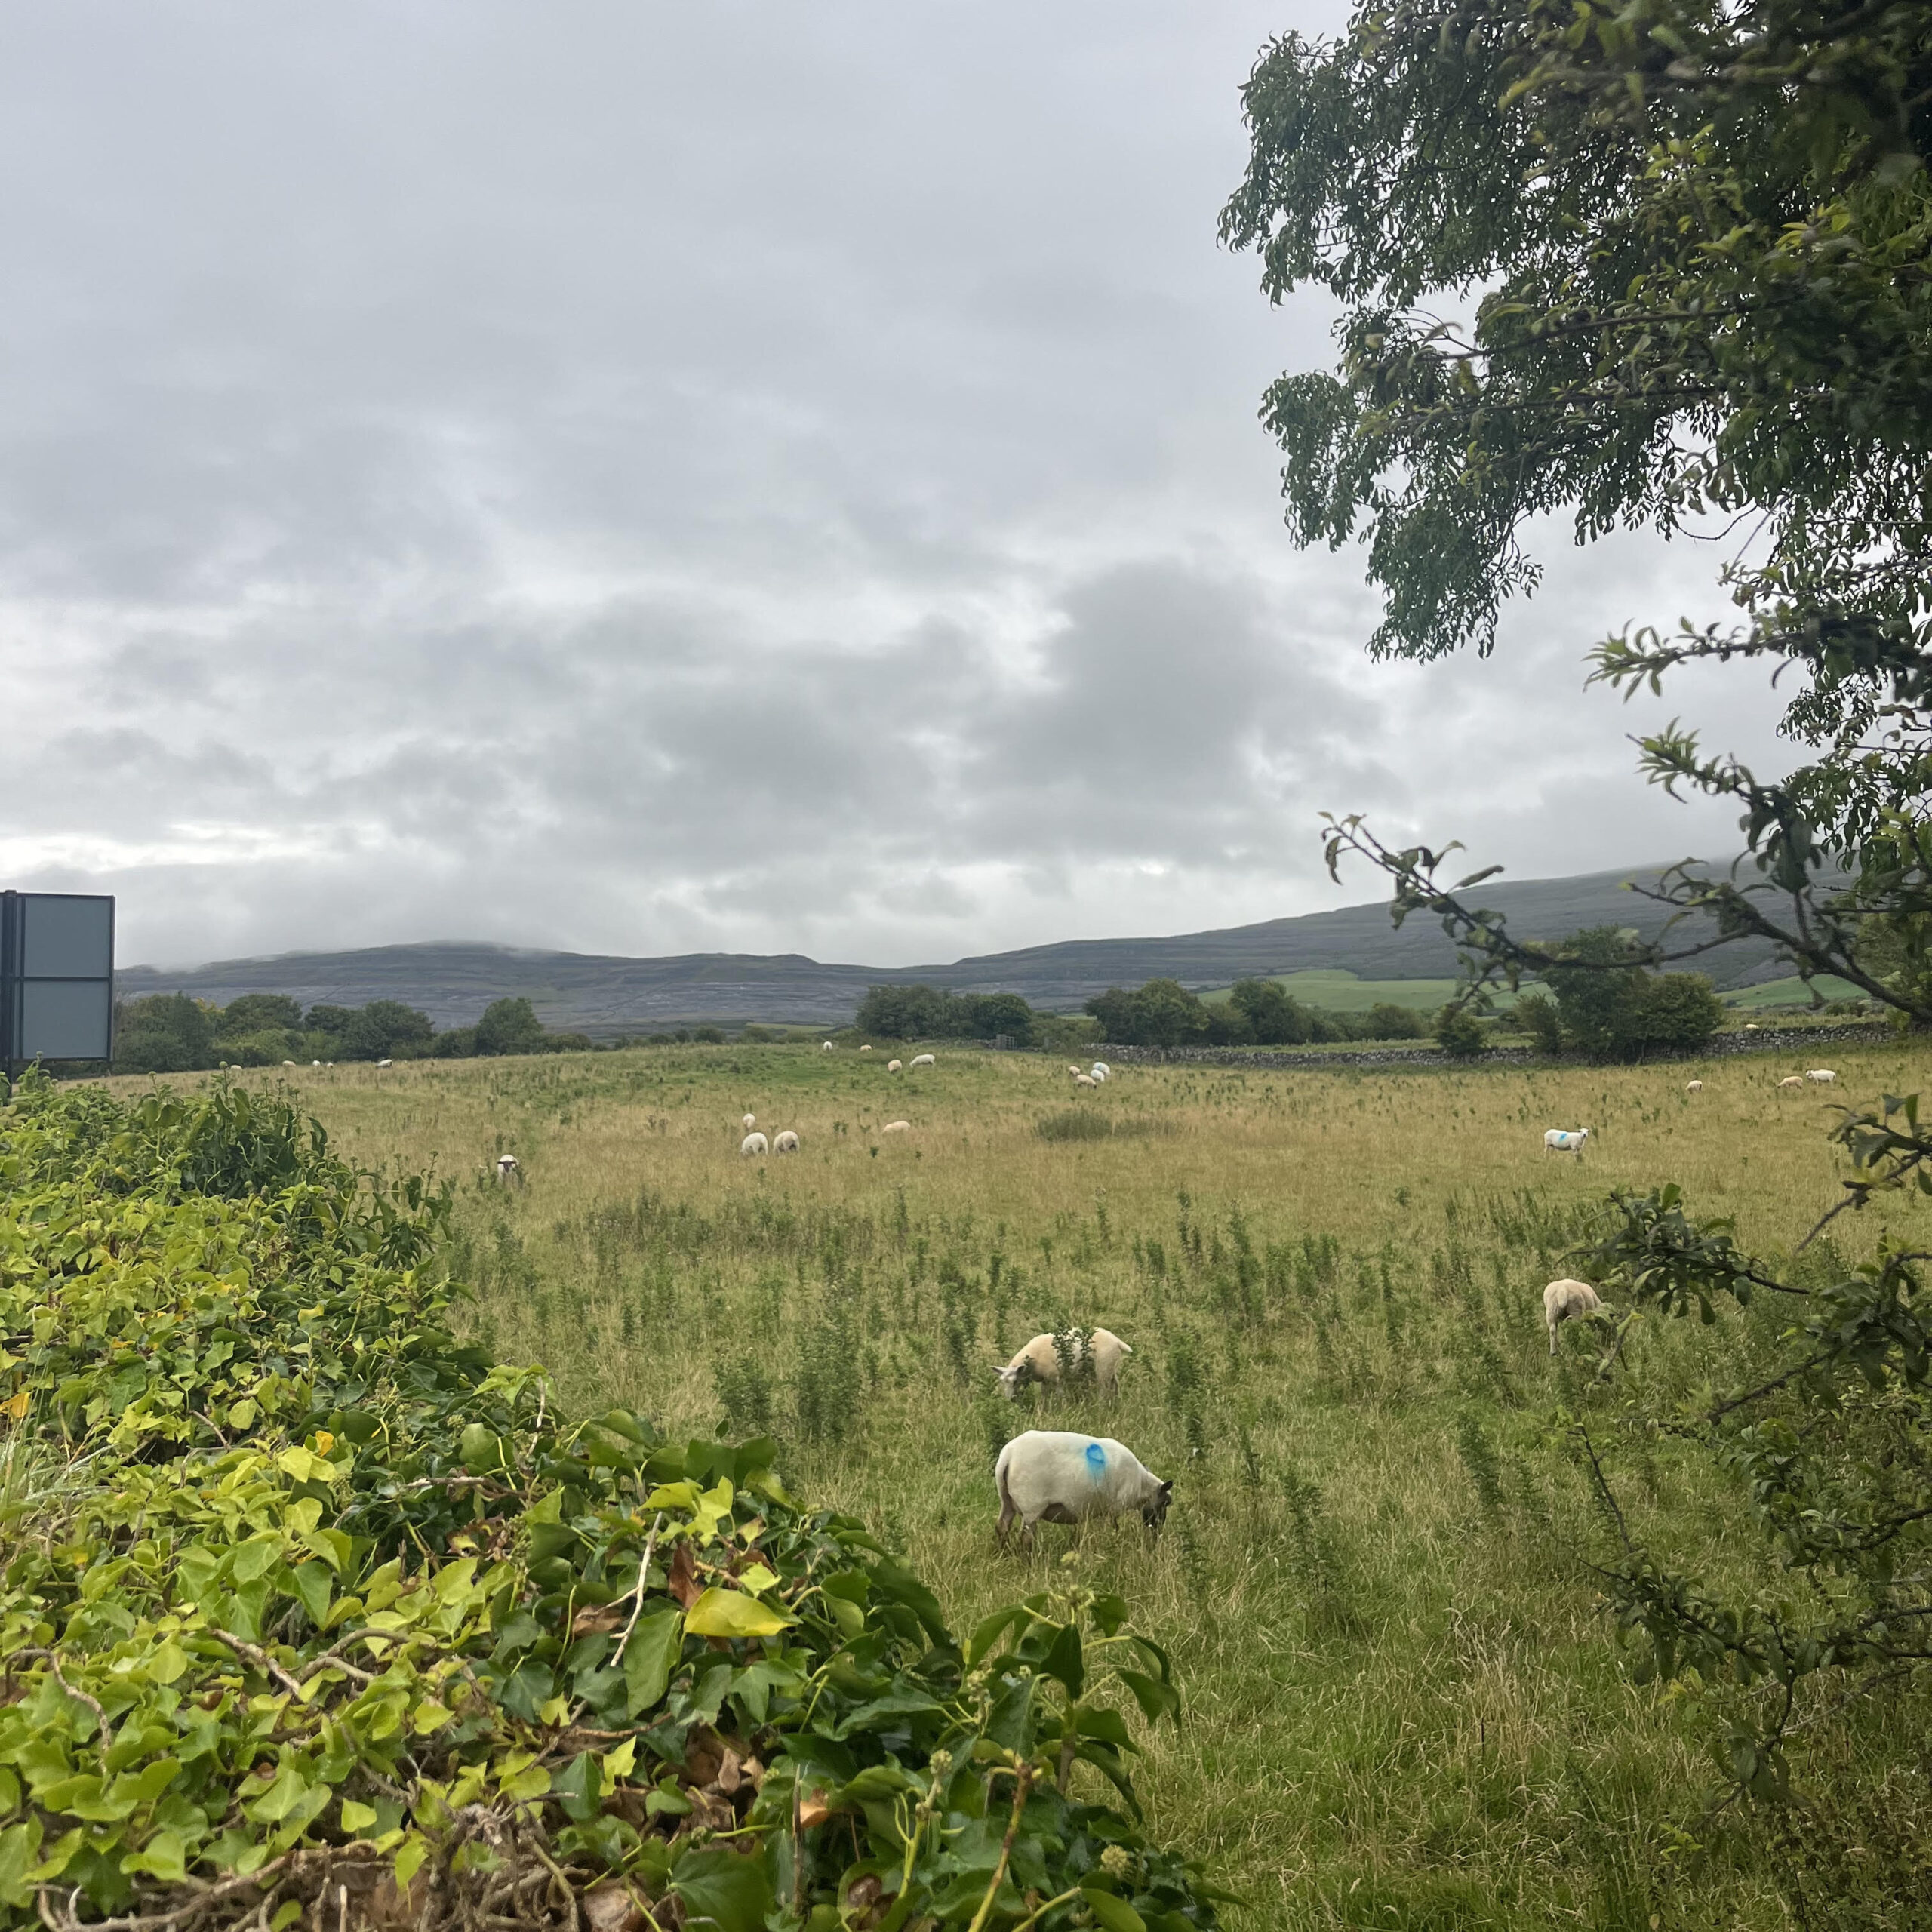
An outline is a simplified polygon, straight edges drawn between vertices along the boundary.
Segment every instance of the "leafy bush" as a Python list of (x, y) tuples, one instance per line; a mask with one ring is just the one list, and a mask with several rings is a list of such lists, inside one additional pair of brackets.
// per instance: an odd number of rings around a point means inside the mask
[(853, 1027), (859, 1034), (883, 1039), (947, 1038), (994, 1039), (1004, 1035), (1021, 1047), (1032, 1043), (1036, 1016), (1022, 996), (1010, 992), (962, 995), (922, 983), (876, 985), (869, 989), (855, 1017)]
[(115, 1018), (114, 1064), (118, 1070), (147, 1073), (186, 1071), (212, 1066), (216, 1056), (214, 1013), (187, 995), (152, 995), (122, 1004)]
[(1124, 1690), (1152, 1722), (1179, 1710), (1164, 1655), (1127, 1629), (1124, 1604), (1078, 1588), (1028, 1598), (955, 1639), (930, 1592), (850, 1519), (806, 1509), (773, 1473), (771, 1443), (672, 1444), (634, 1413), (558, 1417), (541, 1371), (494, 1367), (446, 1325), (454, 1290), (435, 1262), (448, 1197), (356, 1175), (287, 1102), (225, 1088), (193, 1103), (157, 1094), (134, 1107), (29, 1079), (0, 1121), (0, 1921), (8, 1930), (122, 1915), (153, 1926), (533, 1923), (595, 1886), (628, 1890), (660, 1927), (702, 1921), (728, 1932), (856, 1924), (1212, 1927), (1216, 1894), (1191, 1865), (1146, 1843), (1133, 1816), (1075, 1790), (1083, 1763), (1131, 1801), (1132, 1735), (1106, 1693)]
[(1561, 1051), (1565, 1042), (1564, 1029), (1559, 1009), (1548, 993), (1540, 989), (1522, 995), (1515, 1005), (1512, 1018), (1530, 1035), (1539, 1052), (1552, 1056)]
[(1444, 1051), (1455, 1058), (1473, 1058), (1487, 1051), (1488, 1035), (1479, 1020), (1465, 1008), (1448, 1004), (1442, 1008), (1435, 1024), (1435, 1036)]

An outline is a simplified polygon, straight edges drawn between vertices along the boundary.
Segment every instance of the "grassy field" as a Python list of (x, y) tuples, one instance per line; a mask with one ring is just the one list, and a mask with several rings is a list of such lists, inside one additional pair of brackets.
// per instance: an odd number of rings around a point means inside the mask
[[(1743, 1317), (1635, 1329), (1617, 1389), (1592, 1389), (1596, 1338), (1577, 1331), (1549, 1362), (1538, 1300), (1583, 1216), (1610, 1186), (1674, 1180), (1760, 1248), (1788, 1247), (1836, 1195), (1823, 1094), (1777, 1089), (1800, 1051), (1632, 1070), (1128, 1069), (1075, 1103), (1063, 1066), (1029, 1056), (945, 1054), (937, 1067), (892, 1076), (877, 1055), (728, 1046), (301, 1073), (302, 1094), (349, 1152), (370, 1164), (435, 1168), (460, 1183), (460, 1267), (478, 1287), (477, 1322), (503, 1358), (546, 1363), (568, 1404), (633, 1402), (676, 1430), (774, 1429), (803, 1491), (866, 1517), (934, 1582), (956, 1623), (1028, 1589), (1063, 1561), (1130, 1597), (1145, 1626), (1171, 1645), (1189, 1707), (1185, 1728), (1149, 1737), (1141, 1787), (1158, 1835), (1204, 1854), (1244, 1899), (1234, 1927), (1767, 1928), (1793, 1924), (1788, 1834), (1764, 1814), (1698, 1827), (1714, 1720), (1697, 1696), (1639, 1687), (1597, 1606), (1589, 1563), (1607, 1534), (1578, 1474), (1559, 1412), (1592, 1413), (1633, 1522), (1660, 1546), (1729, 1574), (1755, 1560), (1739, 1498), (1670, 1437), (1620, 1437), (1623, 1404), (1721, 1378)], [(1042, 1406), (1041, 1422), (1117, 1435), (1177, 1487), (1174, 1514), (1158, 1544), (1134, 1525), (1044, 1532), (1031, 1559), (996, 1552), (992, 1458), (1029, 1414), (994, 1398), (995, 1361), (1066, 1318), (1119, 1332), (1134, 1346), (1117, 1405), (1082, 1398)], [(1796, 1768), (1826, 1800), (1817, 1818), (1863, 1857), (1878, 1826), (1925, 1845), (1923, 1709), (1878, 1703), (1816, 1722)], [(1842, 1101), (1925, 1086), (1923, 1048), (1834, 1049)], [(743, 1112), (803, 1136), (798, 1157), (745, 1161), (737, 1153)], [(1543, 1152), (1549, 1125), (1592, 1128), (1583, 1161)], [(517, 1154), (528, 1184), (505, 1192), (485, 1178), (500, 1150)], [(1847, 1235), (1862, 1247), (1899, 1208), (1878, 1209)]]
[[(1303, 1004), (1337, 1012), (1365, 1012), (1378, 1002), (1434, 1013), (1453, 995), (1459, 983), (1454, 979), (1364, 980), (1345, 968), (1307, 970), (1272, 977)], [(1200, 995), (1206, 1004), (1225, 1003), (1232, 989), (1221, 989)], [(1506, 1006), (1511, 1002), (1506, 994), (1499, 1002)]]
[[(1810, 1003), (1811, 992), (1804, 980), (1795, 975), (1760, 983), (1721, 995), (1726, 1006), (1749, 1011), (1785, 1007), (1808, 1008)], [(1834, 975), (1820, 975), (1815, 982), (1818, 991), (1828, 1001), (1863, 997), (1862, 989)]]

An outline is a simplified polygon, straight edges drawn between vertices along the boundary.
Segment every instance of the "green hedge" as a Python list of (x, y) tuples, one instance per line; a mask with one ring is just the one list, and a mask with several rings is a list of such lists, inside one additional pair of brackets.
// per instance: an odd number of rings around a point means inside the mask
[(850, 1519), (809, 1509), (774, 1474), (772, 1444), (668, 1443), (641, 1415), (556, 1416), (541, 1371), (495, 1366), (452, 1334), (441, 1253), (448, 1197), (354, 1174), (285, 1100), (229, 1088), (122, 1108), (100, 1092), (29, 1082), (0, 1115), (0, 1925), (257, 1926), (574, 1922), (582, 1899), (596, 1925), (805, 1928), (1210, 1927), (1217, 1894), (1190, 1863), (1146, 1841), (1128, 1775), (1137, 1723), (1177, 1717), (1180, 1704), (1161, 1651), (1126, 1629), (1127, 1606), (1075, 1586), (1015, 1605), (958, 1641), (930, 1592)]

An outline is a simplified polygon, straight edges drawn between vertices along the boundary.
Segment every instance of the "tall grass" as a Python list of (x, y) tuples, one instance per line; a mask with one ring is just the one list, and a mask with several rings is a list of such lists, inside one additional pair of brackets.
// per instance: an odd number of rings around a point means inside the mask
[[(1697, 1697), (1638, 1685), (1597, 1608), (1590, 1564), (1609, 1533), (1562, 1424), (1583, 1409), (1600, 1418), (1629, 1511), (1660, 1547), (1736, 1574), (1758, 1561), (1742, 1500), (1673, 1439), (1620, 1430), (1625, 1387), (1655, 1409), (1748, 1357), (1777, 1311), (1632, 1331), (1614, 1389), (1596, 1381), (1601, 1337), (1585, 1324), (1549, 1361), (1539, 1296), (1606, 1189), (1672, 1179), (1759, 1248), (1792, 1246), (1838, 1192), (1819, 1095), (1780, 1094), (1774, 1056), (1630, 1071), (1129, 1069), (1069, 1109), (1064, 1069), (1020, 1055), (949, 1056), (915, 1078), (848, 1054), (717, 1048), (303, 1075), (304, 1093), (349, 1151), (371, 1164), (434, 1165), (461, 1183), (458, 1268), (477, 1287), (474, 1320), (505, 1356), (544, 1361), (572, 1405), (623, 1399), (690, 1432), (771, 1427), (800, 1485), (867, 1520), (934, 1580), (957, 1624), (1024, 1582), (1026, 1559), (995, 1553), (991, 1460), (1009, 1433), (1037, 1422), (1118, 1435), (1177, 1488), (1168, 1534), (1152, 1544), (1136, 1524), (1041, 1535), (1037, 1580), (1063, 1561), (1124, 1595), (1172, 1650), (1189, 1703), (1186, 1728), (1148, 1737), (1142, 1789), (1160, 1833), (1208, 1854), (1245, 1900), (1240, 1927), (1779, 1927), (1863, 1845), (1905, 1869), (1926, 1850), (1923, 1710), (1905, 1702), (1819, 1717), (1798, 1766), (1816, 1831), (1755, 1815), (1700, 1821), (1711, 1738)], [(1084, 1388), (1004, 1403), (991, 1371), (1031, 1334), (1078, 1327), (1116, 1331), (1134, 1347), (1115, 1404)], [(1918, 1048), (1863, 1047), (1837, 1054), (1842, 1101), (1923, 1086), (1929, 1062)], [(747, 1161), (737, 1154), (743, 1112), (802, 1134), (798, 1157)], [(1591, 1127), (1583, 1160), (1543, 1152), (1545, 1127)], [(528, 1185), (504, 1191), (485, 1172), (500, 1150), (517, 1153)], [(1845, 1233), (1863, 1243), (1906, 1208), (1889, 1204)]]

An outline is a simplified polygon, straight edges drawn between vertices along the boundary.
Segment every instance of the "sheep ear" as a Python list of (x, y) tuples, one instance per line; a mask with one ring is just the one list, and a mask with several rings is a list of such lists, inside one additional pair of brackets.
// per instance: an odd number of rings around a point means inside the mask
[(1174, 1485), (1171, 1479), (1162, 1481), (1161, 1489), (1161, 1494), (1163, 1501), (1171, 1500)]

